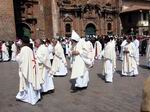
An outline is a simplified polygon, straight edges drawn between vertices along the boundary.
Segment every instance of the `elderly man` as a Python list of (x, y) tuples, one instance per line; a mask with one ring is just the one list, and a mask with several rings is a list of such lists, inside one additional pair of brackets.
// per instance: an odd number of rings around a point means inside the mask
[[(37, 49), (35, 54), (36, 62), (37, 76), (37, 80), (41, 85), (41, 92), (47, 92), (51, 90), (52, 92), (54, 89), (53, 77), (50, 73), (51, 68), (51, 64), (50, 62), (48, 49), (45, 45), (42, 40), (38, 39), (36, 39), (35, 42), (35, 46)], [(39, 88), (40, 90), (40, 87)]]
[(19, 100), (29, 103), (33, 105), (35, 105), (37, 101), (41, 98), (40, 94), (40, 90), (38, 90), (38, 86), (40, 86), (37, 82), (36, 78), (35, 69), (35, 64), (33, 60), (34, 60), (33, 53), (33, 52), (29, 46), (29, 38), (27, 37), (23, 37), (22, 40), (22, 46), (20, 52), (17, 56), (16, 59), (19, 65), (19, 76), (20, 78), (19, 91), (16, 97)]
[(88, 86), (89, 80), (89, 73), (88, 68), (92, 65), (93, 59), (89, 57), (88, 53), (88, 49), (87, 44), (85, 41), (85, 39), (81, 39), (79, 35), (74, 31), (72, 33), (72, 37), (71, 35), (73, 49), (71, 53), (72, 57), (72, 68), (71, 79), (75, 79), (76, 83), (75, 84), (75, 88), (86, 88)]
[(122, 76), (137, 76), (138, 74), (138, 68), (135, 56), (135, 52), (136, 48), (132, 41), (132, 39), (133, 38), (129, 37), (128, 36), (127, 43), (124, 47), (123, 51), (123, 55), (122, 70)]

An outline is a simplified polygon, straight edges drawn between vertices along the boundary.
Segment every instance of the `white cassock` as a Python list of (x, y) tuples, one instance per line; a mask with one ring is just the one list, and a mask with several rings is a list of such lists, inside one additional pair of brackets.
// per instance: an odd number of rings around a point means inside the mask
[(138, 74), (138, 68), (136, 67), (138, 67), (136, 62), (135, 53), (136, 48), (134, 44), (131, 42), (132, 43), (127, 43), (124, 47), (123, 51), (129, 51), (129, 53), (124, 53), (123, 55), (122, 70), (122, 75), (127, 76), (139, 75)]
[(13, 43), (11, 48), (12, 54), (11, 60), (14, 61), (16, 61), (16, 58), (17, 48), (15, 43)]
[(135, 39), (133, 42), (135, 46), (135, 58), (138, 66), (139, 64), (139, 40)]
[(19, 100), (29, 103), (33, 105), (35, 105), (37, 101), (41, 98), (40, 94), (40, 90), (37, 90), (37, 86), (40, 86), (37, 83), (36, 79), (35, 68), (35, 64), (33, 60), (34, 60), (33, 53), (33, 52), (29, 47), (25, 46), (23, 48), (22, 46), (20, 53), (17, 55), (16, 60), (18, 62), (19, 66), (19, 79), (20, 77), (19, 91), (16, 97)]
[(92, 64), (91, 67), (94, 63), (95, 52), (93, 46), (93, 45), (90, 41), (86, 41), (86, 46), (84, 48), (86, 49), (83, 49), (87, 52), (84, 54), (87, 54), (86, 58), (90, 59), (89, 63), (90, 61), (90, 64), (92, 60)]
[(72, 64), (72, 68), (71, 79), (76, 79), (75, 87), (84, 88), (82, 87), (87, 87), (89, 82), (89, 68), (92, 64), (92, 59), (88, 58), (88, 56), (89, 56), (87, 51), (88, 47), (86, 47), (87, 45), (84, 39), (80, 39), (76, 46), (75, 46), (73, 50), (76, 51), (80, 52), (79, 53), (79, 55), (76, 55), (72, 57), (73, 62)]
[(8, 50), (5, 43), (3, 43), (2, 46), (2, 57), (3, 61), (8, 61), (9, 59), (9, 55)]
[(98, 41), (96, 41), (94, 45), (95, 57), (95, 59), (101, 59), (102, 57), (102, 52), (101, 54), (102, 50), (102, 46), (100, 42)]
[(53, 55), (54, 49), (52, 45), (53, 44), (49, 44), (48, 46), (49, 56), (50, 60), (53, 59)]
[(51, 68), (51, 64), (50, 62), (48, 48), (43, 44), (44, 45), (40, 45), (40, 46), (37, 50), (35, 55), (36, 59), (36, 63), (37, 67), (36, 65), (37, 70), (37, 74), (38, 78), (37, 79), (41, 85), (41, 92), (47, 92), (54, 89), (53, 77), (50, 73)]
[(128, 41), (124, 40), (121, 45), (121, 49), (120, 56), (120, 60), (123, 60), (123, 55), (124, 57), (123, 52), (124, 46), (128, 43), (126, 42)]
[(150, 67), (150, 40), (149, 38), (147, 49), (146, 56), (147, 66)]
[(55, 47), (54, 48), (54, 57), (52, 67), (51, 73), (56, 76), (66, 76), (68, 72), (67, 69), (66, 65), (67, 67), (67, 62), (65, 56), (64, 55), (64, 51), (59, 41), (57, 41), (57, 43)]
[(113, 74), (116, 67), (116, 54), (114, 46), (114, 43), (110, 42), (108, 42), (105, 47), (104, 50), (104, 69), (103, 73), (105, 76), (105, 80), (108, 82), (113, 82)]

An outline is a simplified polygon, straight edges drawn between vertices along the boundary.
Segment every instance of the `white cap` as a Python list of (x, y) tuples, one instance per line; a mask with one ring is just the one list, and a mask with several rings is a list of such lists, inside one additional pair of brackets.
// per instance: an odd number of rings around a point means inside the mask
[(72, 31), (71, 39), (77, 41), (81, 40), (80, 39), (80, 36), (73, 30)]

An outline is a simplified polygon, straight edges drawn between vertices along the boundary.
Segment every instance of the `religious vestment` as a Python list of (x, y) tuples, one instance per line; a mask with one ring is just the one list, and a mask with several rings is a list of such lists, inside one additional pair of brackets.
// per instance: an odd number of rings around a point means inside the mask
[(115, 70), (116, 66), (116, 52), (114, 47), (114, 43), (110, 41), (110, 42), (107, 43), (104, 49), (104, 69), (103, 73), (105, 77), (106, 82), (113, 82), (113, 74)]
[(66, 76), (68, 72), (67, 69), (67, 63), (64, 53), (64, 51), (59, 41), (58, 40), (54, 48), (54, 55), (52, 67), (51, 73), (55, 76)]
[(35, 54), (36, 61), (37, 75), (37, 79), (41, 85), (41, 89), (40, 87), (38, 88), (42, 90), (40, 91), (43, 92), (47, 92), (51, 90), (54, 90), (53, 76), (50, 74), (51, 66), (49, 55), (48, 48), (43, 44), (39, 46)]
[(124, 47), (127, 43), (127, 40), (124, 40), (121, 44), (121, 50), (119, 58), (120, 56), (120, 60), (123, 60), (123, 55), (124, 57), (123, 52)]
[(5, 43), (3, 43), (2, 46), (2, 60), (4, 61), (8, 61), (9, 59), (9, 57), (8, 48), (7, 48)]
[(135, 46), (135, 57), (137, 65), (139, 65), (139, 40), (135, 39), (133, 42)]
[(17, 48), (15, 43), (13, 43), (11, 48), (12, 54), (11, 60), (14, 61), (16, 61), (16, 58)]
[(23, 47), (22, 46), (20, 53), (17, 55), (16, 59), (19, 65), (19, 79), (20, 77), (19, 91), (16, 97), (19, 100), (29, 103), (33, 105), (35, 105), (37, 101), (41, 98), (40, 94), (40, 90), (37, 89), (37, 86), (41, 86), (37, 84), (36, 76), (35, 71), (35, 66), (33, 52), (30, 47), (25, 46)]
[(89, 46), (87, 46), (87, 44), (84, 39), (80, 39), (80, 38), (76, 33), (76, 32), (74, 33), (73, 31), (71, 39), (77, 41), (77, 44), (74, 46), (73, 51), (76, 51), (80, 53), (77, 55), (72, 55), (72, 66), (71, 79), (75, 79), (76, 80), (75, 87), (84, 88), (82, 87), (87, 87), (89, 82), (89, 68), (92, 64), (92, 58), (89, 58), (90, 55), (88, 55), (89, 51)]
[(146, 55), (147, 67), (149, 67), (150, 69), (150, 40), (149, 38), (147, 49)]
[(102, 57), (102, 46), (100, 42), (98, 41), (96, 41), (94, 45), (95, 57), (95, 59), (101, 59)]
[(124, 46), (123, 53), (124, 51), (123, 55), (122, 70), (122, 75), (125, 76), (129, 76), (138, 75), (138, 71), (136, 59), (135, 56), (136, 58), (135, 53), (136, 48), (135, 45), (131, 42), (129, 43), (128, 43)]

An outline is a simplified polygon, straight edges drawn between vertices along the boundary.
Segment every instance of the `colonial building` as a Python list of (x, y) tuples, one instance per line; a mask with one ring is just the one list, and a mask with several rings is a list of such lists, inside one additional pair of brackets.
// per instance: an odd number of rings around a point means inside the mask
[(52, 17), (51, 12), (52, 14), (51, 7), (51, 0), (14, 0), (15, 18), (16, 25), (16, 29), (17, 37), (19, 37), (25, 35), (29, 36), (33, 38), (48, 38), (52, 37)]
[(23, 35), (27, 35), (32, 37), (33, 38), (38, 38), (36, 37), (45, 38), (49, 38), (57, 36), (64, 36), (68, 37), (70, 36), (73, 29), (77, 31), (81, 36), (88, 35), (99, 35), (116, 34), (120, 34), (120, 20), (119, 18), (120, 4), (119, 0), (103, 0), (105, 1), (99, 0), (14, 0), (16, 26), (17, 36), (19, 37)]
[(145, 35), (146, 35), (150, 34), (150, 1), (148, 0), (123, 0), (122, 5), (122, 10), (120, 15), (122, 23), (122, 29), (123, 33), (128, 34)]
[[(0, 9), (0, 40), (5, 40), (7, 39), (12, 40), (18, 37), (25, 35), (29, 36), (33, 38), (50, 38), (58, 36), (63, 36), (68, 37), (71, 35), (71, 31), (74, 30), (82, 36), (89, 35), (98, 35), (117, 34), (121, 34), (121, 29), (123, 33), (128, 33), (128, 34), (137, 32), (137, 34), (142, 35), (148, 33), (148, 27), (150, 30), (150, 25), (148, 21), (150, 17), (150, 2), (147, 0), (1, 0)], [(121, 21), (120, 19), (121, 16)]]
[(116, 34), (120, 34), (120, 22), (119, 18), (120, 4), (119, 0), (58, 0), (57, 4), (58, 16), (58, 26), (59, 26), (58, 30), (58, 34), (62, 36), (70, 36), (73, 29), (77, 32), (82, 36), (87, 35), (99, 35)]

